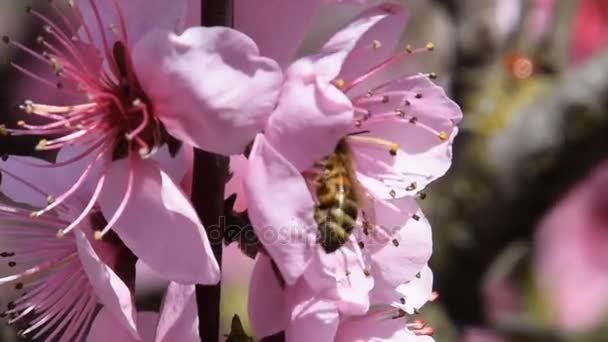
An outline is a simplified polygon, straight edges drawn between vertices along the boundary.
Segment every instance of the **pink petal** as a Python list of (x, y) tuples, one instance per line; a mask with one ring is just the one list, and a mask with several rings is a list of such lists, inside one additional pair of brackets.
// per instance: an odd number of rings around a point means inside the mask
[[(351, 77), (354, 72), (359, 73), (365, 72), (368, 68), (382, 61), (382, 57), (391, 52), (405, 24), (406, 14), (399, 6), (388, 4), (383, 4), (367, 10), (334, 35), (323, 47), (319, 55), (308, 57), (314, 60), (316, 75), (328, 82), (336, 78), (341, 71), (345, 72), (345, 76)], [(386, 47), (377, 50), (378, 56), (373, 50), (371, 40), (387, 38)]]
[[(86, 339), (87, 342), (107, 342), (110, 334), (112, 342), (132, 342), (141, 341), (141, 339), (136, 339), (130, 334), (128, 330), (122, 328), (113, 313), (111, 311), (104, 307), (98, 313), (94, 319)], [(153, 341), (145, 339), (144, 341)], [(142, 337), (147, 335), (142, 334)], [(138, 324), (139, 323), (139, 316), (138, 319)]]
[[(0, 161), (0, 172), (2, 176), (0, 184), (0, 191), (14, 201), (31, 205), (40, 208), (47, 206), (47, 195), (56, 195), (63, 189), (56, 184), (54, 177), (56, 169), (32, 167), (26, 165), (23, 163), (31, 163), (39, 165), (50, 165), (50, 163), (39, 159), (29, 157), (11, 157), (6, 161)], [(25, 185), (24, 181), (34, 186), (37, 190)], [(19, 178), (19, 180), (9, 175), (8, 173)], [(19, 161), (14, 159), (19, 158)]]
[(278, 152), (290, 161), (298, 170), (302, 171), (312, 166), (314, 162), (333, 151), (339, 139), (347, 133), (352, 124), (352, 106), (347, 97), (327, 80), (318, 80), (314, 70), (314, 65), (307, 58), (293, 64), (288, 71), (279, 100), (279, 104), (269, 119), (265, 132), (267, 139)]
[(167, 145), (163, 145), (157, 152), (152, 155), (152, 160), (156, 161), (159, 166), (176, 184), (180, 184), (183, 179), (192, 160), (188, 160), (187, 151), (192, 149), (187, 146), (181, 146), (175, 156), (172, 156)]
[[(357, 21), (368, 21), (374, 24), (362, 36), (357, 39), (356, 44), (349, 53), (340, 72), (339, 76), (347, 82), (353, 80), (367, 71), (383, 62), (393, 54), (399, 43), (407, 22), (407, 12), (397, 5), (387, 4), (383, 4), (368, 10), (361, 15)], [(353, 30), (354, 23), (336, 35), (332, 40), (336, 39), (340, 36), (346, 34), (346, 31)]]
[(200, 341), (198, 328), (199, 323), (196, 300), (195, 285), (182, 285), (177, 283), (171, 282), (165, 295), (161, 308), (160, 317), (156, 331), (156, 335), (155, 342), (170, 342), (174, 341), (193, 342)]
[(405, 304), (402, 304), (401, 299), (395, 299), (395, 303), (393, 305), (411, 315), (412, 315), (424, 305), (428, 302), (431, 297), (433, 284), (433, 274), (430, 268), (425, 265), (420, 272), (418, 276), (414, 277), (411, 281), (398, 286), (396, 290), (398, 293), (399, 297), (405, 299)]
[(189, 28), (180, 36), (168, 31), (151, 31), (133, 48), (133, 60), (140, 82), (154, 105), (155, 114), (165, 125), (170, 134), (189, 144), (212, 152), (224, 154), (235, 154), (243, 152), (246, 146), (263, 127), (266, 119), (276, 104), (282, 78), (280, 68), (274, 61), (260, 56), (255, 43), (245, 35), (232, 29), (216, 27)]
[[(98, 152), (87, 153), (87, 149), (80, 145), (69, 145), (60, 149), (56, 159), (56, 163), (63, 166), (56, 169), (49, 169), (54, 171), (55, 182), (60, 186), (62, 192), (70, 188), (83, 174), (87, 168), (97, 156)], [(97, 161), (89, 175), (83, 182), (76, 193), (84, 200), (90, 197), (94, 190), (96, 183), (99, 178), (102, 168), (106, 159)]]
[[(180, 27), (183, 27), (187, 12), (188, 0), (180, 0), (172, 1), (170, 6), (163, 0), (117, 0), (118, 4), (125, 22), (127, 31), (128, 42), (131, 46), (141, 39), (146, 33), (153, 29), (161, 29), (173, 31)], [(103, 40), (100, 28), (97, 21), (92, 3), (94, 3), (97, 9), (103, 25), (103, 29), (111, 49), (113, 44), (118, 38), (112, 27), (116, 28), (120, 28), (120, 15), (113, 3), (115, 1), (97, 0), (78, 1), (78, 6), (82, 14), (83, 20), (89, 27), (89, 31), (92, 36), (94, 45), (99, 49), (103, 51)], [(88, 39), (83, 29), (79, 33), (80, 37)]]
[(372, 254), (371, 273), (375, 280), (375, 286), (371, 293), (373, 303), (386, 303), (393, 299), (391, 291), (404, 282), (411, 281), (415, 276), (424, 266), (428, 261), (432, 252), (432, 243), (431, 228), (429, 223), (417, 206), (413, 199), (404, 199), (401, 206), (413, 210), (420, 219), (416, 221), (413, 217), (391, 238), (395, 239), (398, 245), (397, 246), (391, 242), (384, 245), (384, 247)]
[(368, 316), (360, 318), (354, 318), (341, 323), (336, 337), (335, 342), (409, 342), (434, 342), (433, 338), (426, 336), (419, 336), (408, 330), (405, 326), (405, 320), (397, 319), (379, 319), (373, 316)]
[[(156, 329), (159, 322), (160, 315), (155, 312), (141, 312), (141, 311), (137, 313), (137, 323), (139, 331), (141, 336), (141, 340), (145, 342), (149, 341), (151, 342), (155, 340)], [(107, 330), (106, 332), (106, 340), (107, 338)]]
[(127, 286), (114, 272), (112, 268), (102, 262), (84, 233), (80, 230), (75, 230), (74, 234), (76, 238), (78, 253), (85, 272), (93, 289), (106, 310), (115, 318), (126, 331), (125, 334), (130, 334), (131, 338), (139, 339), (135, 319), (135, 308), (133, 304), (131, 292)]
[[(189, 201), (173, 180), (156, 165), (155, 161), (132, 158), (134, 177), (134, 182), (130, 199), (113, 228), (127, 246), (150, 267), (168, 279), (187, 284), (199, 283), (204, 284), (212, 284), (219, 281), (219, 267), (214, 257), (205, 231)], [(103, 191), (99, 201), (104, 216), (109, 220), (115, 213), (124, 196), (123, 189), (127, 189), (127, 181), (129, 170), (129, 161), (124, 159), (113, 162), (108, 172), (106, 183), (107, 189)]]
[(272, 267), (271, 259), (261, 254), (257, 258), (252, 274), (249, 287), (248, 308), (248, 313), (251, 326), (256, 336), (268, 336), (273, 335), (285, 329), (286, 301), (285, 293), (277, 279), (277, 276)]
[(285, 332), (286, 340), (291, 342), (328, 341), (333, 341), (338, 328), (339, 318), (338, 310), (335, 303), (316, 297), (316, 293), (301, 280), (287, 292), (288, 306), (292, 308), (289, 324)]
[(308, 287), (317, 294), (318, 297), (333, 301), (341, 313), (351, 315), (358, 315), (363, 314), (368, 311), (370, 303), (369, 298), (369, 292), (374, 286), (374, 278), (365, 275), (363, 268), (364, 262), (357, 243), (352, 236), (351, 240), (344, 245), (340, 250), (330, 254), (323, 251), (320, 246), (317, 246), (315, 256), (304, 276)]
[[(445, 174), (451, 164), (452, 154), (452, 144), (458, 130), (456, 125), (463, 116), (457, 104), (447, 97), (443, 89), (433, 83), (424, 75), (416, 75), (398, 79), (376, 89), (373, 93), (381, 93), (389, 91), (407, 92), (406, 99), (395, 96), (385, 104), (380, 104), (369, 108), (374, 113), (394, 113), (397, 108), (404, 110), (406, 117), (402, 119), (395, 115), (393, 119), (389, 119), (374, 121), (373, 117), (357, 129), (369, 131), (369, 135), (398, 143), (399, 149), (396, 156), (390, 155), (385, 147), (357, 143), (352, 149), (355, 156), (359, 180), (377, 196), (387, 199), (406, 196), (413, 196), (431, 182)], [(439, 136), (442, 131), (447, 139), (442, 140)], [(417, 118), (415, 124), (409, 120), (413, 117)], [(429, 127), (435, 131), (424, 129), (422, 125)], [(408, 100), (409, 106), (400, 102)], [(415, 94), (422, 94), (421, 98), (416, 98)]]
[(259, 46), (261, 54), (272, 58), (283, 66), (287, 65), (296, 50), (303, 40), (309, 28), (319, 0), (267, 0), (263, 1), (237, 0), (234, 3), (234, 14), (235, 28), (250, 36)]
[(257, 135), (250, 156), (248, 176), (245, 182), (245, 189), (249, 203), (248, 213), (257, 235), (270, 255), (277, 265), (288, 284), (294, 284), (296, 280), (304, 272), (311, 260), (316, 246), (316, 224), (312, 216), (314, 204), (306, 184), (300, 173), (273, 148), (265, 139), (263, 135)]

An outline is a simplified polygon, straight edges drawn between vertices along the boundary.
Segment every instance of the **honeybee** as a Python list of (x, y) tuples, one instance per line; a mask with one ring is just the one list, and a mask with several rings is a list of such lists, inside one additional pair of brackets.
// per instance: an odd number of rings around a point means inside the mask
[(366, 194), (357, 180), (353, 162), (346, 138), (342, 138), (338, 143), (334, 151), (316, 165), (321, 170), (315, 179), (314, 184), (317, 201), (314, 211), (314, 218), (318, 226), (319, 234), (318, 241), (326, 253), (332, 253), (345, 244), (355, 225), (360, 210), (369, 198)]

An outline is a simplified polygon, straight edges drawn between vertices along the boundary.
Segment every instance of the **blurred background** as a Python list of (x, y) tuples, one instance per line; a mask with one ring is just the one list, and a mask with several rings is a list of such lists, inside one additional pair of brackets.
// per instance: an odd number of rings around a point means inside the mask
[[(447, 175), (429, 187), (427, 197), (421, 203), (434, 229), (434, 253), (431, 262), (440, 299), (425, 306), (419, 315), (434, 327), (436, 341), (494, 342), (521, 341), (608, 341), (608, 49), (608, 0), (400, 0), (411, 12), (401, 45), (423, 46), (430, 40), (437, 46), (433, 52), (415, 55), (391, 72), (436, 72), (439, 82), (462, 107), (465, 116), (454, 149), (454, 163)], [(238, 313), (247, 327), (247, 285), (252, 263), (232, 245), (225, 250), (222, 303), (223, 331), (228, 334), (231, 316)], [(40, 29), (25, 13), (26, 0), (0, 0), (0, 30), (23, 42), (34, 43)], [(6, 119), (17, 113), (16, 108), (37, 86), (4, 63), (0, 65), (0, 112)], [(329, 6), (318, 14), (301, 52), (316, 46), (358, 12), (361, 8)], [(138, 277), (139, 307), (157, 311), (164, 285), (150, 270)], [(10, 145), (12, 153), (29, 153), (38, 140), (24, 139)], [(0, 44), (0, 58), (10, 57), (28, 63), (23, 55)], [(12, 341), (14, 335), (10, 329), (3, 329), (0, 341)], [(9, 146), (0, 137), (0, 155)], [(27, 1), (43, 7), (45, 1)]]

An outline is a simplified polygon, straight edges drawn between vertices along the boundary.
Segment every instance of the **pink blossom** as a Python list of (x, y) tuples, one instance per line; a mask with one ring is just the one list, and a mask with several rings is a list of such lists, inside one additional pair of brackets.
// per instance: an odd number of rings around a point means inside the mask
[[(0, 188), (5, 195), (17, 194), (10, 200), (5, 198), (0, 205), (0, 232), (2, 244), (0, 256), (8, 262), (8, 273), (0, 278), (0, 286), (10, 286), (14, 288), (16, 299), (12, 300), (1, 316), (9, 318), (9, 323), (27, 319), (28, 325), (20, 334), (36, 339), (43, 335), (47, 341), (52, 341), (60, 332), (63, 340), (82, 340), (99, 304), (116, 317), (117, 326), (121, 326), (133, 338), (139, 337), (135, 322), (135, 311), (129, 286), (115, 272), (120, 259), (131, 254), (119, 240), (109, 238), (102, 240), (93, 239), (94, 232), (104, 226), (104, 219), (97, 207), (91, 208), (82, 220), (61, 238), (57, 237), (58, 232), (75, 221), (87, 204), (75, 195), (52, 210), (48, 215), (37, 217), (31, 215), (31, 210), (47, 198), (47, 193), (59, 184), (58, 180), (37, 169), (28, 169), (10, 160), (2, 164), (2, 183)], [(48, 178), (36, 185), (31, 184), (31, 180), (41, 180), (42, 175)]]
[(234, 0), (234, 22), (235, 28), (249, 35), (258, 45), (262, 54), (270, 57), (277, 61), (281, 66), (287, 66), (310, 29), (315, 15), (327, 5), (336, 3), (343, 4), (355, 4), (360, 5), (370, 1), (368, 0), (267, 0), (262, 1), (240, 0)]
[[(60, 150), (57, 165), (70, 167), (64, 177), (71, 177), (73, 185), (52, 195), (54, 200), (35, 214), (41, 216), (66, 201), (77, 189), (84, 188), (89, 192), (89, 208), (97, 202), (108, 224), (95, 234), (99, 239), (112, 228), (130, 249), (156, 271), (173, 280), (184, 283), (216, 283), (219, 279), (219, 268), (212, 256), (203, 226), (179, 186), (186, 168), (179, 151), (180, 141), (186, 144), (180, 150), (196, 147), (223, 154), (240, 153), (263, 125), (268, 114), (275, 105), (282, 74), (276, 63), (259, 55), (256, 45), (250, 38), (232, 29), (194, 27), (183, 31), (188, 12), (186, 0), (173, 1), (169, 7), (161, 0), (102, 1), (88, 0), (70, 6), (75, 22), (53, 4), (60, 22), (56, 23), (34, 9), (28, 11), (44, 24), (45, 32), (38, 40), (45, 52), (39, 53), (7, 37), (2, 37), (5, 42), (31, 55), (49, 67), (48, 75), (35, 73), (13, 61), (14, 67), (33, 79), (65, 93), (66, 97), (52, 106), (27, 100), (22, 107), (28, 113), (48, 120), (43, 125), (19, 121), (20, 129), (5, 129), (11, 135), (29, 134), (55, 137), (39, 141), (38, 150)], [(77, 222), (66, 227), (62, 233), (67, 233)]]
[(171, 282), (161, 305), (160, 312), (137, 312), (137, 318), (136, 323), (142, 339), (136, 339), (118, 324), (115, 316), (107, 310), (102, 308), (94, 320), (87, 338), (88, 342), (108, 341), (109, 331), (113, 342), (134, 342), (138, 341), (149, 342), (193, 342), (200, 341), (198, 329), (198, 319), (195, 294), (195, 287), (191, 285), (183, 285)]
[[(412, 276), (427, 262), (431, 252), (430, 228), (414, 200), (421, 189), (448, 170), (451, 159), (451, 143), (457, 131), (456, 124), (462, 115), (457, 105), (448, 98), (440, 87), (434, 85), (427, 75), (404, 76), (375, 87), (366, 85), (377, 72), (414, 52), (432, 49), (432, 45), (419, 50), (408, 49), (389, 56), (405, 22), (405, 14), (395, 5), (382, 5), (366, 11), (333, 36), (316, 55), (303, 57), (289, 67), (277, 107), (270, 117), (263, 134), (256, 137), (249, 159), (249, 166), (245, 189), (249, 205), (249, 215), (258, 236), (288, 285), (295, 286), (303, 275), (308, 286), (336, 302), (342, 312), (353, 314), (366, 312), (369, 306), (369, 293), (376, 281), (379, 297), (385, 288), (392, 289)], [(342, 138), (347, 141), (353, 156), (357, 179), (366, 190), (369, 203), (363, 203), (354, 232), (344, 246), (334, 253), (326, 253), (318, 243), (318, 228), (313, 216), (315, 204), (310, 188), (313, 181), (309, 175), (314, 163), (333, 151)], [(373, 258), (384, 254), (386, 258), (380, 262)]]
[(429, 268), (425, 267), (409, 280), (393, 289), (385, 289), (384, 299), (372, 301), (372, 307), (362, 315), (352, 316), (343, 314), (340, 309), (340, 303), (332, 300), (314, 290), (302, 278), (293, 286), (284, 286), (280, 282), (271, 260), (261, 254), (256, 261), (250, 285), (250, 295), (248, 304), (250, 321), (257, 336), (268, 336), (284, 330), (288, 341), (308, 341), (312, 340), (327, 341), (400, 341), (404, 340), (421, 341), (431, 340), (427, 335), (432, 334), (432, 329), (419, 320), (412, 320), (410, 316), (423, 306), (431, 298), (432, 282), (432, 273)]
[(540, 224), (536, 239), (537, 253), (535, 261), (539, 285), (554, 309), (559, 326), (570, 331), (584, 331), (602, 322), (608, 312), (608, 268), (608, 217), (607, 213), (608, 203), (608, 162), (604, 161), (594, 169), (588, 177), (572, 189), (546, 216)]

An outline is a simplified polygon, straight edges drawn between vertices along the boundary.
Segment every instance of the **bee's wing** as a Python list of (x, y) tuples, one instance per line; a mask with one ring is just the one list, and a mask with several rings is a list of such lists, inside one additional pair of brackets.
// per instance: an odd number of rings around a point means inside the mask
[(354, 173), (353, 182), (353, 186), (355, 193), (356, 198), (362, 213), (362, 219), (365, 225), (370, 224), (368, 226), (372, 228), (376, 226), (375, 203), (375, 199), (373, 195), (360, 183), (355, 174)]

